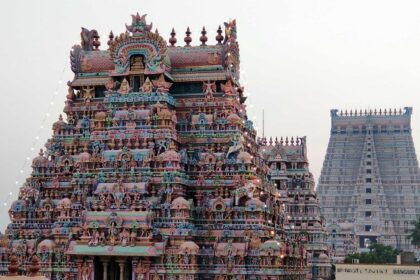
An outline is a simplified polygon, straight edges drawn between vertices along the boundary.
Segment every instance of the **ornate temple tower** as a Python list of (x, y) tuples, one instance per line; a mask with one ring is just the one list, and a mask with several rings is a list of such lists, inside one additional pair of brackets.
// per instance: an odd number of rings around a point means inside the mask
[(331, 110), (331, 134), (318, 188), (321, 201), (322, 212), (329, 224), (351, 222), (354, 228), (354, 232), (359, 250), (366, 248), (373, 242), (377, 242), (404, 250), (414, 250), (407, 238), (408, 232), (411, 227), (410, 222), (416, 219), (420, 214), (420, 205), (418, 200), (420, 195), (420, 177), (418, 164), (411, 133), (411, 120), (412, 108), (407, 107), (402, 110), (386, 110), (338, 112), (338, 110)]
[(53, 135), (32, 165), (33, 170), (10, 209), (11, 220), (2, 243), (20, 274), (28, 274), (28, 264), (36, 253), (40, 257), (41, 273), (52, 279), (111, 280), (145, 279), (149, 280), (236, 279), (304, 279), (306, 275), (306, 254), (303, 240), (297, 235), (287, 235), (285, 213), (279, 191), (268, 179), (268, 167), (260, 156), (253, 123), (247, 119), (244, 90), (239, 81), (239, 47), (236, 36), (236, 21), (225, 23), (225, 34), (219, 26), (215, 45), (207, 45), (206, 29), (202, 29), (199, 46), (191, 46), (190, 29), (186, 33), (184, 48), (175, 46), (177, 39), (173, 29), (168, 44), (146, 21), (145, 16), (132, 15), (132, 24), (127, 26), (127, 31), (115, 37), (110, 33), (107, 50), (101, 50), (98, 31), (82, 29), (82, 43), (73, 47), (71, 54), (71, 67), (76, 76), (70, 83), (64, 113), (53, 126)]
[(260, 139), (261, 145), (260, 151), (263, 157), (269, 165), (269, 175), (270, 179), (278, 189), (279, 195), (279, 199), (283, 201), (282, 206), (287, 214), (287, 220), (288, 224), (285, 228), (289, 237), (304, 240), (305, 244), (305, 248), (308, 253), (308, 264), (311, 274), (309, 279), (329, 279), (331, 264), (331, 259), (329, 255), (329, 249), (326, 242), (327, 234), (324, 220), (321, 216), (319, 200), (315, 191), (315, 184), (313, 176), (309, 169), (309, 165), (307, 157), (306, 137), (296, 137), (296, 139), (286, 137), (285, 140), (276, 138), (267, 140), (266, 138)]
[(330, 254), (333, 263), (344, 263), (345, 257), (350, 254), (357, 252), (358, 245), (356, 239), (354, 227), (354, 223), (350, 222), (342, 221), (337, 221), (328, 224), (327, 230), (328, 234), (327, 241), (330, 247)]

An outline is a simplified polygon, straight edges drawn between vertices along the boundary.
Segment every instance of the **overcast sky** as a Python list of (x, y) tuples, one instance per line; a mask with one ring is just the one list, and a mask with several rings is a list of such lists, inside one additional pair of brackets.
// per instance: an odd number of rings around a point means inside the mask
[(206, 26), (210, 43), (214, 42), (216, 28), (225, 21), (236, 18), (241, 54), (242, 81), (249, 96), (248, 102), (249, 116), (254, 119), (261, 133), (261, 109), (265, 110), (265, 135), (282, 136), (308, 136), (309, 166), (318, 179), (328, 142), (330, 125), (329, 112), (330, 108), (349, 109), (414, 106), (412, 126), (417, 151), (420, 144), (420, 134), (417, 129), (420, 121), (420, 1), (353, 0), (345, 1), (310, 0), (304, 1), (243, 1), (180, 1), (55, 1), (14, 1), (2, 2), (0, 13), (1, 42), (0, 47), (1, 62), (0, 73), (2, 89), (0, 107), (1, 142), (0, 179), (1, 188), (0, 203), (0, 230), (4, 229), (8, 221), (7, 212), (10, 202), (17, 197), (18, 188), (30, 171), (29, 164), (23, 167), (27, 157), (32, 159), (36, 154), (31, 148), (39, 150), (51, 133), (50, 127), (62, 110), (66, 92), (65, 82), (74, 78), (68, 66), (63, 71), (71, 46), (80, 39), (80, 27), (97, 29), (101, 37), (102, 49), (106, 48), (107, 35), (112, 29), (115, 35), (125, 31), (125, 23), (129, 23), (134, 12), (147, 13), (148, 18), (166, 39), (173, 26), (177, 32), (178, 44), (182, 42), (187, 25), (192, 29), (193, 44), (198, 44), (201, 28)]

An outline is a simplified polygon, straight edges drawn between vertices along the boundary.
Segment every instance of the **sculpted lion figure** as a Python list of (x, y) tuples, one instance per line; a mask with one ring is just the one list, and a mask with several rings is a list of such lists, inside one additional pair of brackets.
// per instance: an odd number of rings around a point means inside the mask
[(84, 51), (92, 51), (93, 49), (93, 42), (95, 37), (99, 37), (97, 30), (93, 29), (91, 30), (85, 29), (87, 28), (82, 27), (81, 36), (81, 45)]

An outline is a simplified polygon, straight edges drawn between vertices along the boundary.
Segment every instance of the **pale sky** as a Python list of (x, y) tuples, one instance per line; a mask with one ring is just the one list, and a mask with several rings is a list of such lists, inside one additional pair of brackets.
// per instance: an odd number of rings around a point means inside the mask
[[(382, 108), (414, 106), (412, 123), (413, 133), (417, 151), (420, 144), (420, 97), (420, 1), (353, 0), (343, 1), (334, 0), (244, 1), (192, 1), (103, 1), (56, 1), (15, 1), (2, 2), (0, 12), (1, 43), (0, 48), (1, 64), (0, 73), (2, 89), (0, 107), (1, 143), (0, 178), (1, 189), (0, 202), (0, 230), (3, 231), (8, 222), (7, 212), (11, 201), (16, 199), (19, 187), (30, 172), (30, 162), (51, 134), (50, 126), (62, 111), (67, 90), (64, 83), (74, 77), (68, 66), (63, 70), (72, 45), (79, 40), (80, 27), (97, 29), (101, 37), (102, 49), (106, 48), (107, 35), (112, 29), (115, 35), (125, 31), (125, 23), (129, 23), (134, 12), (147, 13), (147, 17), (167, 40), (172, 26), (177, 31), (178, 44), (182, 43), (187, 25), (192, 29), (193, 45), (198, 44), (201, 28), (205, 25), (208, 32), (209, 44), (215, 42), (214, 38), (217, 27), (230, 19), (237, 19), (238, 40), (240, 44), (242, 80), (248, 95), (248, 111), (251, 118), (255, 116), (256, 125), (261, 133), (261, 114), (265, 109), (265, 135), (280, 136), (308, 136), (309, 166), (318, 180), (328, 142), (330, 125), (329, 112), (330, 108), (349, 109)], [(22, 169), (28, 156), (30, 161)]]

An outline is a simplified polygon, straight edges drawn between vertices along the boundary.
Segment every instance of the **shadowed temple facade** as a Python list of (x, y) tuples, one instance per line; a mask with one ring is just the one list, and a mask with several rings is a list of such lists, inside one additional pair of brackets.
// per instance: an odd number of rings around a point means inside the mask
[(216, 43), (209, 46), (206, 29), (202, 29), (199, 46), (191, 46), (191, 31), (187, 30), (182, 46), (177, 46), (176, 32), (172, 30), (168, 43), (146, 21), (145, 16), (132, 15), (132, 24), (126, 25), (127, 31), (117, 36), (110, 33), (106, 50), (100, 50), (99, 32), (82, 28), (82, 43), (73, 47), (70, 56), (74, 79), (69, 82), (63, 117), (53, 124), (53, 134), (32, 164), (33, 172), (21, 188), (18, 199), (9, 210), (11, 221), (1, 242), (1, 274), (7, 274), (7, 264), (18, 273), (26, 275), (35, 259), (40, 268), (39, 273), (51, 279), (111, 280), (188, 280), (199, 279), (236, 280), (255, 279), (264, 280), (287, 279), (320, 279), (327, 276), (328, 253), (324, 245), (324, 225), (319, 216), (319, 206), (313, 190), (313, 179), (307, 168), (306, 149), (298, 144), (279, 146), (279, 157), (272, 157), (266, 152), (278, 149), (264, 140), (257, 142), (254, 124), (247, 117), (244, 91), (239, 78), (239, 51), (235, 20), (216, 30)]
[(315, 191), (315, 181), (312, 174), (309, 170), (309, 164), (307, 156), (306, 137), (286, 138), (281, 137), (279, 141), (277, 137), (274, 140), (265, 138), (259, 139), (260, 149), (260, 153), (266, 163), (270, 167), (268, 173), (270, 180), (279, 191), (279, 197), (286, 213), (288, 223), (284, 227), (289, 238), (298, 238), (304, 241), (308, 259), (308, 266), (313, 279), (325, 279), (330, 275), (331, 261), (329, 254), (329, 248), (327, 244), (327, 234), (325, 222), (320, 213), (320, 205), (317, 194)]

